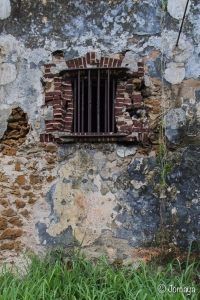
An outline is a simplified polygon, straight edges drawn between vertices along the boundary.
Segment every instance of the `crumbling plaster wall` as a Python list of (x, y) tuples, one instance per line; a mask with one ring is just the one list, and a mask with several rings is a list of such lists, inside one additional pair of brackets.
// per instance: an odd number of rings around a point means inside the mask
[[(35, 1), (17, 1), (1, 0), (0, 27), (0, 138), (3, 137), (8, 125), (7, 121), (13, 108), (20, 107), (28, 116), (30, 129), (25, 142), (20, 145), (16, 139), (11, 147), (1, 142), (0, 189), (0, 234), (1, 260), (13, 261), (17, 260), (21, 249), (25, 250), (29, 247), (35, 251), (42, 250), (44, 245), (56, 245), (60, 243), (67, 246), (80, 244), (82, 240), (85, 248), (94, 255), (99, 255), (105, 252), (111, 257), (134, 258), (135, 247), (146, 247), (158, 245), (163, 214), (168, 238), (167, 242), (186, 249), (191, 240), (199, 240), (199, 171), (200, 141), (199, 137), (200, 125), (200, 65), (199, 61), (200, 45), (200, 33), (199, 20), (200, 6), (196, 0), (190, 2), (178, 47), (175, 46), (186, 0), (168, 0), (168, 6), (161, 7), (161, 1), (156, 0), (142, 1), (138, 0), (88, 1), (39, 0)], [(83, 55), (91, 51), (98, 51), (105, 55), (118, 58), (124, 57), (123, 63), (132, 70), (137, 72), (137, 63), (143, 61), (145, 65), (144, 87), (143, 91), (144, 107), (148, 114), (151, 130), (148, 143), (144, 145), (128, 144), (73, 144), (56, 146), (39, 143), (39, 134), (45, 132), (45, 119), (51, 118), (51, 112), (44, 108), (44, 92), (41, 81), (44, 72), (43, 65), (52, 61), (52, 52), (56, 50), (63, 50), (66, 60)], [(167, 179), (167, 199), (163, 209), (160, 197), (161, 193), (158, 183), (160, 171), (155, 159), (158, 147), (158, 122), (163, 110), (163, 102), (165, 107), (164, 124), (173, 167)], [(60, 63), (59, 70), (65, 69), (64, 65)], [(165, 87), (162, 92), (162, 80)]]

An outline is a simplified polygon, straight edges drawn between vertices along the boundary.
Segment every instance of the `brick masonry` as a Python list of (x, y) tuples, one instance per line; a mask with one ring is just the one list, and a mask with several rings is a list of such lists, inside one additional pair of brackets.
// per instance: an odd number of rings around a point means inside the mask
[[(130, 73), (128, 79), (122, 81), (118, 80), (117, 85), (115, 104), (115, 117), (117, 133), (127, 134), (125, 137), (103, 137), (104, 141), (115, 141), (119, 140), (140, 142), (148, 140), (148, 124), (147, 117), (142, 115), (138, 114), (138, 110), (142, 109), (143, 105), (143, 100), (141, 92), (141, 84), (144, 73), (143, 63), (138, 63), (138, 71)], [(45, 71), (44, 78), (46, 82), (45, 91), (45, 107), (53, 106), (53, 110), (54, 116), (53, 120), (46, 120), (46, 132), (40, 135), (40, 141), (43, 142), (62, 142), (61, 141), (56, 133), (64, 132), (69, 134), (70, 141), (72, 141), (71, 132), (72, 134), (73, 118), (73, 92), (71, 80), (62, 80), (62, 77), (60, 73), (53, 74), (52, 67), (56, 67), (56, 63), (45, 64)], [(100, 57), (99, 53), (91, 52), (84, 57), (76, 58), (66, 61), (66, 69), (74, 69), (91, 67), (91, 64), (101, 68), (114, 67), (120, 67), (122, 64), (122, 60), (106, 57)], [(80, 138), (77, 136), (76, 138), (72, 137), (75, 141), (89, 141), (89, 138)], [(97, 140), (101, 140), (102, 138), (97, 138)]]

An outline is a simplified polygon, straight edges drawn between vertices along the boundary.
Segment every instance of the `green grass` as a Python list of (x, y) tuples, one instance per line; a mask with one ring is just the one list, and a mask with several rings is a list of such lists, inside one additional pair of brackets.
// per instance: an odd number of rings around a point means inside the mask
[[(59, 300), (63, 299), (70, 300), (80, 299), (91, 300), (125, 300), (132, 299), (136, 300), (163, 299), (196, 299), (200, 298), (200, 284), (196, 283), (199, 272), (199, 264), (195, 263), (187, 264), (184, 269), (180, 262), (176, 260), (163, 268), (154, 263), (147, 265), (141, 263), (136, 270), (131, 265), (118, 267), (111, 265), (103, 258), (93, 262), (77, 255), (71, 258), (72, 264), (71, 270), (67, 270), (67, 259), (63, 259), (62, 254), (60, 257), (55, 255), (55, 252), (51, 252), (44, 258), (37, 256), (32, 256), (30, 264), (25, 275), (18, 270), (7, 270), (5, 266), (0, 275), (0, 300)], [(159, 293), (158, 288), (159, 284), (164, 284), (168, 290), (171, 284), (173, 287), (182, 289), (183, 290), (175, 293), (167, 291), (163, 293)], [(183, 292), (186, 287), (195, 289), (195, 293)]]

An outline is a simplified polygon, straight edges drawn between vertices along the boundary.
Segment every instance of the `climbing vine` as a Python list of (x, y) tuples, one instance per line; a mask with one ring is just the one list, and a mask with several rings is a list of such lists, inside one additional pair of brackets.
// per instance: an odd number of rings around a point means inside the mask
[[(157, 237), (157, 243), (161, 246), (167, 243), (168, 237), (168, 232), (166, 229), (166, 216), (167, 194), (166, 196), (167, 185), (166, 181), (167, 177), (171, 171), (172, 164), (169, 157), (169, 153), (167, 147), (165, 132), (165, 117), (167, 113), (166, 101), (167, 97), (165, 92), (164, 77), (164, 73), (166, 68), (165, 64), (164, 49), (164, 43), (162, 43), (160, 68), (162, 81), (161, 84), (161, 111), (160, 120), (158, 124), (158, 138), (159, 136), (158, 145), (157, 163), (160, 170), (159, 176), (160, 175), (159, 181), (160, 201), (160, 213), (161, 225), (160, 232)], [(161, 1), (161, 35), (164, 30), (165, 12), (167, 7), (167, 2), (162, 0)]]

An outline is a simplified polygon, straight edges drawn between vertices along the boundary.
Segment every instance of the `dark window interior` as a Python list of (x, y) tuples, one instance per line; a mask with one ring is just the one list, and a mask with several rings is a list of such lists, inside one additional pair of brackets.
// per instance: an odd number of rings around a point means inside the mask
[[(98, 131), (97, 125), (98, 121), (97, 114), (98, 116), (97, 106), (98, 108), (98, 85), (97, 78), (91, 78), (90, 87), (88, 85), (88, 79), (81, 79), (80, 90), (80, 111), (76, 108), (76, 116), (73, 120), (77, 123), (72, 127), (76, 130), (73, 132), (78, 132), (78, 120), (80, 120), (81, 128), (80, 132), (87, 132), (97, 133)], [(108, 132), (108, 128), (110, 129), (109, 132), (116, 132), (115, 123), (113, 128), (112, 123), (114, 116), (114, 102), (115, 98), (116, 84), (115, 80), (111, 79), (110, 78), (109, 99), (110, 101), (106, 103), (106, 99), (107, 99), (106, 95), (108, 92), (108, 85), (105, 78), (100, 80), (99, 99), (100, 99), (99, 104), (99, 133)], [(78, 86), (78, 79), (75, 79), (76, 83), (73, 82), (74, 100), (76, 103), (75, 107), (78, 107), (78, 88), (74, 88), (75, 85)], [(89, 104), (88, 97), (89, 93), (88, 88), (91, 92), (91, 109), (89, 110)], [(89, 111), (91, 112), (91, 125), (90, 130), (88, 124), (89, 115)], [(105, 125), (109, 122), (109, 126)]]
[(110, 70), (96, 70), (92, 70), (76, 71), (76, 75), (72, 80), (72, 86), (74, 94), (73, 96), (74, 100), (74, 107), (73, 130), (74, 133), (94, 133), (98, 135), (105, 133), (115, 133), (116, 131), (114, 112), (114, 108), (116, 88), (117, 81), (115, 77), (110, 74)]

